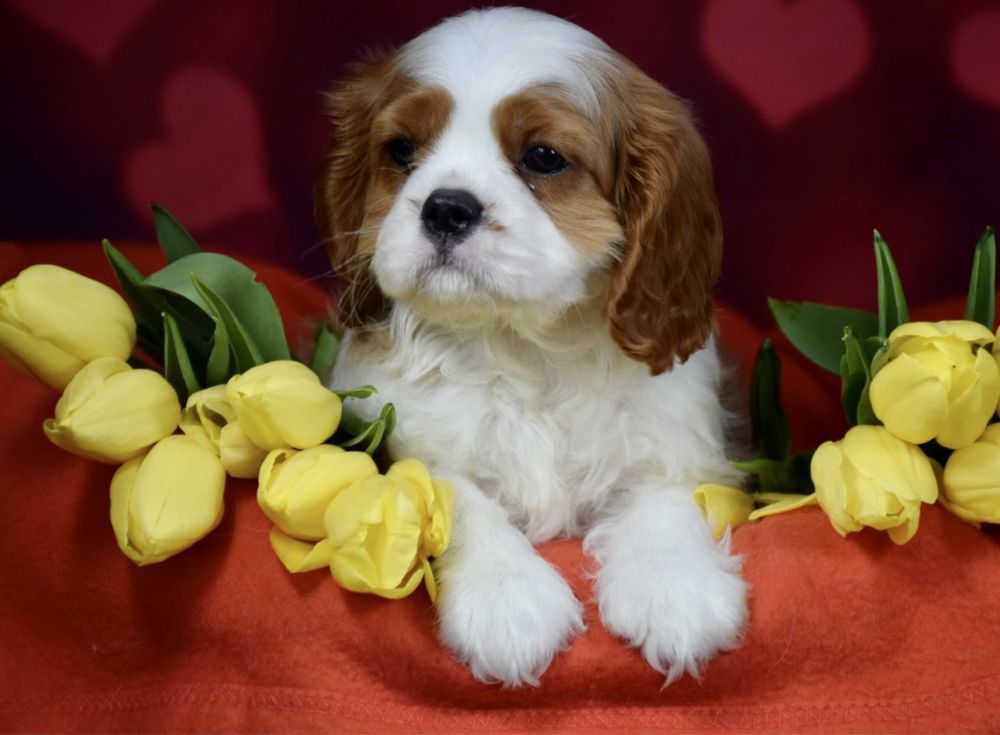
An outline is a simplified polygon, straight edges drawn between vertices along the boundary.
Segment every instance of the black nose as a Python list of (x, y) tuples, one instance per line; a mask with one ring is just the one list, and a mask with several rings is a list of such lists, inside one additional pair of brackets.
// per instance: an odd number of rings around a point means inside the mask
[(480, 221), (483, 209), (482, 204), (468, 191), (453, 189), (437, 189), (429, 195), (422, 208), (421, 217), (426, 232), (441, 246), (445, 246), (450, 241), (459, 241)]

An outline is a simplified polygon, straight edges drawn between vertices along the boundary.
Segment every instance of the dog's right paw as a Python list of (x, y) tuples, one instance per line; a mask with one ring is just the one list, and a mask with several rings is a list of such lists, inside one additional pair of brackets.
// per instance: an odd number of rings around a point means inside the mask
[(566, 648), (572, 638), (584, 629), (582, 607), (567, 583), (553, 567), (532, 551), (512, 565), (492, 560), (484, 561), (463, 560), (458, 564), (446, 564), (438, 605), (440, 638), (469, 667), (474, 677), (485, 683), (500, 683), (506, 686), (538, 685), (538, 679), (558, 653)]

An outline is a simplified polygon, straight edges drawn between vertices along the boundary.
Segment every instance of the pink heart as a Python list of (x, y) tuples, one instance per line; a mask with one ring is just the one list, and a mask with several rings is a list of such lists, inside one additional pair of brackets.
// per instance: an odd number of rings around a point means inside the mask
[(103, 64), (110, 60), (119, 44), (139, 21), (155, 5), (157, 0), (46, 0), (9, 0), (10, 4), (26, 17), (69, 42), (95, 62)]
[(136, 211), (147, 217), (150, 200), (162, 201), (185, 225), (195, 229), (217, 224), (238, 214), (272, 207), (273, 195), (266, 178), (260, 118), (251, 95), (239, 81), (218, 71), (202, 68), (189, 68), (176, 73), (165, 86), (161, 98), (161, 107), (166, 137), (140, 145), (126, 160), (122, 174), (126, 197)]
[(777, 0), (711, 0), (702, 19), (701, 42), (710, 63), (720, 75), (749, 101), (769, 125), (775, 128), (783, 127), (804, 111), (840, 93), (855, 81), (867, 65), (870, 48), (870, 32), (865, 17), (852, 0), (800, 0), (796, 2)]
[(1000, 10), (984, 10), (972, 13), (959, 22), (952, 35), (949, 56), (953, 76), (967, 94), (993, 105), (1000, 106)]

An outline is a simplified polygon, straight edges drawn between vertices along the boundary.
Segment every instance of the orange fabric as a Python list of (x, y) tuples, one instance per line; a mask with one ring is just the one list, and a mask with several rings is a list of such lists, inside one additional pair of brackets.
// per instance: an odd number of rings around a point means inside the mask
[[(601, 627), (594, 603), (587, 603), (588, 629), (550, 668), (540, 688), (509, 691), (478, 684), (435, 641), (433, 609), (422, 591), (398, 603), (343, 592), (322, 572), (293, 576), (285, 572), (267, 544), (268, 523), (256, 507), (253, 483), (229, 481), (226, 516), (219, 528), (194, 548), (160, 565), (137, 569), (117, 550), (108, 520), (108, 488), (113, 468), (75, 458), (48, 445), (39, 426), (55, 405), (56, 395), (1, 365), (0, 382), (4, 419), (0, 424), (0, 478), (4, 510), (0, 549), (0, 731), (250, 731), (461, 732), (541, 730), (577, 731), (761, 731), (916, 732), (1000, 730), (1000, 549), (995, 532), (976, 532), (936, 506), (925, 511), (922, 528), (910, 544), (896, 548), (885, 535), (867, 531), (842, 540), (815, 507), (739, 528), (734, 539), (753, 587), (751, 622), (741, 649), (715, 659), (700, 683), (687, 678), (661, 691), (662, 678)], [(96, 248), (0, 246), (0, 279), (35, 261), (58, 262), (109, 280)], [(324, 310), (324, 294), (288, 273), (256, 264), (290, 321)], [(789, 359), (785, 369), (798, 421), (815, 407), (815, 421), (826, 421), (837, 404), (814, 373)], [(591, 599), (586, 560), (576, 540), (548, 543), (541, 551), (564, 571), (582, 600)], [(748, 361), (763, 335), (739, 315), (725, 314), (722, 328)], [(150, 249), (127, 248), (140, 267), (156, 267)]]

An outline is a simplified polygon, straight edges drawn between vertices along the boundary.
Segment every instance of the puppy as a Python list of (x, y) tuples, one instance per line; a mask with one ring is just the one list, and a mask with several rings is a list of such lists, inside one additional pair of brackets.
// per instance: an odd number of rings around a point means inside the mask
[(725, 454), (726, 413), (718, 400), (722, 371), (714, 342), (711, 294), (719, 273), (722, 235), (709, 157), (684, 104), (587, 31), (549, 15), (516, 7), (472, 11), (445, 21), (400, 48), (362, 65), (328, 97), (334, 128), (316, 183), (316, 217), (344, 286), (338, 310), (347, 329), (332, 381), (337, 389), (371, 382), (398, 408), (399, 424), (389, 444), (392, 455), (417, 457), (456, 486), (452, 545), (435, 564), (441, 592), (438, 604), (440, 637), (480, 681), (534, 685), (553, 658), (584, 628), (581, 604), (555, 569), (537, 554), (532, 545), (564, 535), (580, 535), (596, 563), (595, 586), (605, 628), (635, 647), (670, 682), (736, 644), (747, 617), (748, 588), (726, 540), (716, 545), (691, 495), (700, 482), (740, 483)]

